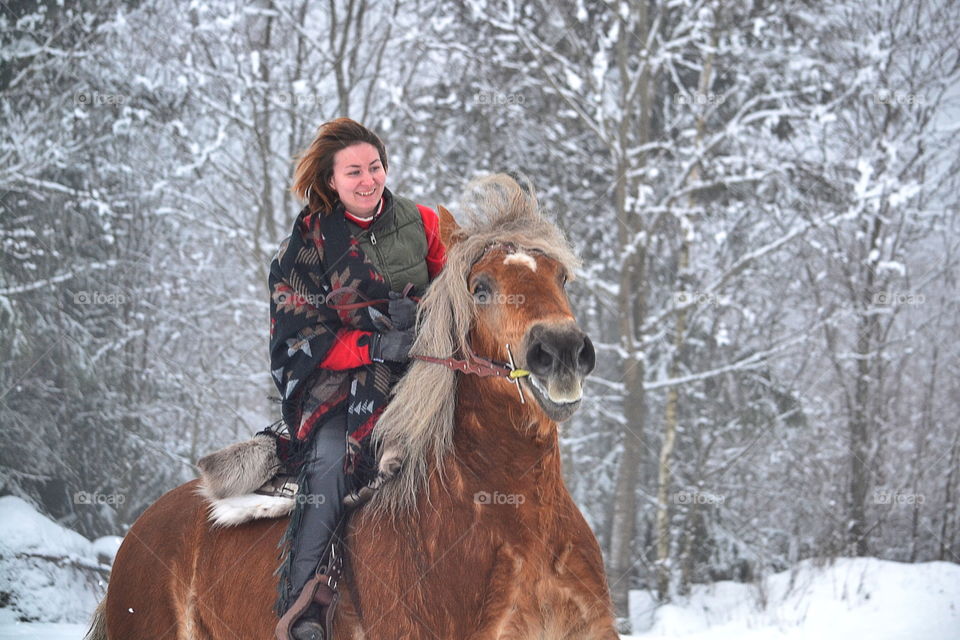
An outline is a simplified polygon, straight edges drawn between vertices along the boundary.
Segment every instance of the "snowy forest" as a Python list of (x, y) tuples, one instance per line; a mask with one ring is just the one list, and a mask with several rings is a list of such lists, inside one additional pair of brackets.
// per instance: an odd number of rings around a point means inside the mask
[(423, 204), (457, 211), (458, 196), (472, 177), (495, 171), (529, 175), (546, 213), (562, 227), (584, 261), (569, 289), (573, 308), (598, 351), (580, 411), (560, 428), (567, 485), (601, 543), (614, 604), (623, 613), (630, 589), (651, 589), (663, 602), (717, 579), (749, 582), (809, 559), (868, 556), (905, 562), (960, 561), (960, 307), (957, 303), (960, 247), (960, 4), (951, 0), (565, 0), (396, 0), (24, 1), (6, 2), (0, 12), (0, 429), (0, 495), (16, 496), (83, 536), (120, 535), (159, 495), (195, 476), (198, 457), (255, 433), (280, 417), (269, 370), (267, 269), (301, 206), (289, 190), (296, 157), (326, 120), (348, 115), (380, 133), (390, 154), (389, 188)]

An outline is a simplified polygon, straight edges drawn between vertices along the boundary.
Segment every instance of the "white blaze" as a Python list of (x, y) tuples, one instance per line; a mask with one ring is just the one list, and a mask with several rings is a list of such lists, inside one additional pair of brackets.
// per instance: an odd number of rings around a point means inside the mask
[(519, 250), (518, 252), (512, 253), (506, 256), (503, 263), (506, 264), (521, 264), (526, 266), (536, 273), (537, 268), (537, 264), (535, 259), (530, 255)]

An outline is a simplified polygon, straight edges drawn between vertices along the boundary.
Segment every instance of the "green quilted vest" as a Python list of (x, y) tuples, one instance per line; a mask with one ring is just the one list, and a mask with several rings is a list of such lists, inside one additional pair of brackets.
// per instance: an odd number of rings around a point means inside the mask
[(405, 198), (395, 196), (385, 189), (385, 209), (373, 224), (366, 231), (347, 219), (348, 227), (366, 255), (384, 276), (392, 291), (402, 292), (407, 283), (413, 283), (422, 294), (429, 282), (426, 260), (428, 248), (422, 217), (415, 203)]

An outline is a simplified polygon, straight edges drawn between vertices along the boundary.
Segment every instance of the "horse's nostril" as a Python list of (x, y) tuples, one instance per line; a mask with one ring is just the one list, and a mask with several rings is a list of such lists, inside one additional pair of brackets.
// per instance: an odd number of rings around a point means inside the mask
[(596, 355), (593, 343), (585, 333), (576, 328), (572, 330), (568, 329), (550, 331), (540, 330), (532, 338), (526, 353), (526, 368), (535, 374), (544, 375), (552, 374), (563, 375), (588, 375), (596, 365)]
[(589, 373), (595, 367), (596, 361), (596, 354), (595, 349), (589, 337), (585, 335), (578, 356), (578, 365), (583, 373)]
[(527, 368), (535, 373), (545, 373), (550, 371), (553, 363), (553, 356), (543, 347), (542, 343), (536, 342), (528, 349), (527, 356)]

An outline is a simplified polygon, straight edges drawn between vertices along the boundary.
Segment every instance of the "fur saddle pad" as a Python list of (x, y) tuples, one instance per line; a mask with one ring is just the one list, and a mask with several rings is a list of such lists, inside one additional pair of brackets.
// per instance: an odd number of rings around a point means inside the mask
[(268, 435), (258, 434), (250, 440), (234, 444), (201, 458), (197, 464), (201, 473), (198, 493), (207, 501), (209, 508), (208, 519), (216, 526), (235, 526), (256, 519), (286, 517), (293, 509), (298, 486), (293, 476), (288, 475), (277, 453), (277, 444), (274, 438)]

